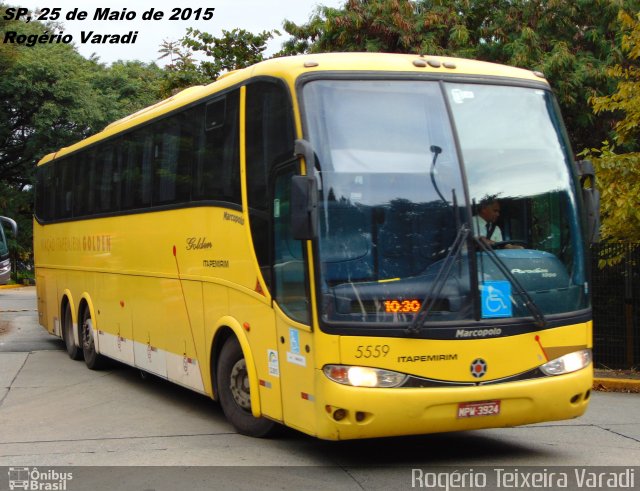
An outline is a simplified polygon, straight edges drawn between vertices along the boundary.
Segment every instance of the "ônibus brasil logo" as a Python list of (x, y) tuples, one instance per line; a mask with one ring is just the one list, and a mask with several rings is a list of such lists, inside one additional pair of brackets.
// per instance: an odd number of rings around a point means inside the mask
[(9, 489), (12, 490), (25, 489), (23, 490), (62, 491), (67, 490), (67, 482), (73, 479), (72, 473), (68, 472), (61, 472), (51, 469), (44, 471), (40, 471), (36, 468), (22, 467), (9, 467), (8, 473), (9, 479)]

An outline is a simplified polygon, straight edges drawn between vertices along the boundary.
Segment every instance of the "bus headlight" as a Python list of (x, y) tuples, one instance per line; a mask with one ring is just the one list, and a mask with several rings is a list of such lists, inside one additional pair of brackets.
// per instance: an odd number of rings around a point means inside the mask
[(374, 368), (357, 366), (333, 365), (326, 365), (322, 370), (328, 378), (333, 381), (341, 384), (359, 387), (365, 387), (388, 388), (400, 386), (406, 381), (408, 375), (392, 371)]
[(539, 368), (547, 375), (551, 376), (564, 374), (574, 372), (586, 367), (592, 362), (592, 354), (590, 349), (585, 349), (571, 353), (550, 361)]

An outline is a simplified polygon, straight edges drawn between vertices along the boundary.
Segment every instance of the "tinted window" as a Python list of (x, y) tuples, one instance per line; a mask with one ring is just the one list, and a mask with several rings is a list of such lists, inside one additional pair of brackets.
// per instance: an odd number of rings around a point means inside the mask
[(289, 160), (293, 157), (294, 131), (291, 106), (288, 93), (284, 86), (276, 83), (263, 81), (247, 85), (247, 112), (246, 116), (247, 160), (247, 180), (249, 207), (254, 209), (267, 211), (269, 204), (267, 192), (269, 171), (277, 163)]
[(151, 161), (153, 143), (151, 130), (147, 128), (142, 130), (138, 130), (127, 136), (124, 150), (121, 182), (123, 209), (132, 209), (139, 208), (151, 205), (151, 174), (152, 159)]
[[(198, 128), (194, 128), (195, 139), (196, 143), (193, 158), (193, 200), (215, 200), (232, 202), (237, 204), (241, 204), (239, 150), (239, 91), (236, 90), (221, 98), (195, 109), (193, 120), (200, 122)], [(201, 124), (204, 111), (206, 124)]]
[(193, 200), (222, 201), (241, 204), (239, 130), (239, 89), (207, 102), (155, 122), (38, 168), (37, 179), (36, 213), (40, 220), (56, 220), (133, 210), (143, 210), (150, 207), (187, 203)]
[(270, 262), (269, 208), (270, 204), (269, 187), (269, 176), (275, 165), (293, 159), (294, 130), (291, 105), (288, 92), (284, 86), (278, 83), (261, 81), (247, 86), (246, 138), (247, 196), (249, 208), (250, 224), (255, 251), (266, 282), (270, 284), (270, 278), (267, 273)]

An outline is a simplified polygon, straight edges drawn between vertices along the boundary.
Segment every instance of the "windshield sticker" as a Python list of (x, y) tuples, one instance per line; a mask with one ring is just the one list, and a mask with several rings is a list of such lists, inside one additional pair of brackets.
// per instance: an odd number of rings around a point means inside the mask
[(462, 104), (467, 99), (474, 99), (474, 92), (468, 90), (454, 89), (451, 92), (452, 97), (454, 102), (458, 104)]
[(511, 291), (511, 284), (507, 281), (486, 281), (480, 286), (481, 290), (482, 318), (499, 318), (512, 316)]

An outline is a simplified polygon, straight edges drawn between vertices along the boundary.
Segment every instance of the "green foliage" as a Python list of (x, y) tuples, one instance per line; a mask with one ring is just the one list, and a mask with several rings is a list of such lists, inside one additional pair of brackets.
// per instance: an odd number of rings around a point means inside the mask
[(445, 54), (465, 49), (469, 39), (469, 32), (456, 11), (455, 2), (421, 1), (415, 3), (407, 0), (348, 0), (343, 7), (339, 9), (319, 6), (306, 24), (298, 25), (290, 21), (284, 21), (284, 30), (292, 36), (284, 45), (280, 55), (286, 55), (335, 51), (361, 51), (376, 52)]
[(291, 37), (284, 45), (281, 54), (290, 54), (335, 51), (372, 51), (417, 53), (474, 58), (542, 71), (556, 92), (574, 148), (580, 149), (594, 147), (608, 137), (614, 116), (596, 118), (587, 102), (594, 95), (611, 93), (615, 83), (606, 68), (618, 61), (620, 51), (618, 13), (621, 7), (634, 11), (640, 8), (639, 0), (583, 0), (572, 2), (561, 0), (347, 0), (341, 8), (318, 7), (307, 23), (300, 25), (285, 20), (284, 29)]
[(474, 21), (469, 27), (480, 59), (541, 71), (550, 82), (558, 99), (573, 146), (580, 150), (598, 145), (608, 137), (613, 116), (596, 118), (588, 104), (589, 98), (596, 94), (608, 94), (613, 88), (613, 81), (607, 73), (607, 67), (619, 60), (619, 42), (615, 34), (619, 28), (617, 17), (621, 6), (637, 9), (640, 3), (635, 0), (585, 0), (570, 2), (563, 0), (492, 0), (488, 2), (478, 1), (469, 3)]
[(264, 31), (256, 35), (243, 29), (223, 30), (221, 38), (189, 27), (184, 38), (179, 41), (163, 41), (159, 50), (160, 55), (159, 59), (170, 58), (170, 62), (165, 68), (161, 89), (163, 96), (167, 97), (187, 87), (211, 83), (224, 73), (247, 67), (264, 60), (264, 53), (267, 48), (267, 43), (277, 31)]
[[(618, 119), (614, 127), (614, 138), (622, 152), (617, 152), (615, 148), (606, 141), (601, 149), (592, 149), (590, 153), (595, 163), (602, 196), (601, 210), (603, 223), (601, 231), (604, 239), (619, 241), (640, 242), (640, 154), (637, 139), (640, 133), (640, 14), (630, 15), (624, 11), (620, 11), (619, 18), (623, 27), (622, 46), (625, 57), (620, 63), (607, 70), (608, 75), (618, 81), (616, 91), (610, 95), (591, 98), (596, 114), (608, 113), (617, 115)], [(620, 257), (608, 258), (608, 263), (619, 261)]]
[(620, 63), (607, 70), (608, 75), (617, 81), (617, 88), (613, 94), (599, 97), (593, 97), (591, 101), (595, 112), (599, 114), (612, 112), (623, 115), (614, 125), (616, 143), (637, 149), (639, 145), (635, 143), (640, 135), (640, 14), (631, 15), (622, 10), (619, 14), (619, 19), (623, 27), (622, 47), (627, 57)]
[[(72, 45), (51, 43), (28, 46), (4, 43), (0, 47), (0, 162), (0, 214), (14, 218), (19, 224), (18, 242), (12, 245), (14, 255), (27, 262), (31, 251), (33, 181), (36, 163), (45, 155), (101, 130), (109, 123), (157, 101), (159, 97), (158, 85), (163, 72), (156, 66), (137, 62), (119, 62), (107, 67), (94, 58), (88, 60), (82, 57)], [(17, 31), (20, 34), (40, 34), (46, 30), (53, 32), (54, 26), (37, 22), (7, 21), (0, 15), (0, 31)]]
[(161, 85), (165, 77), (162, 69), (154, 64), (148, 64), (137, 61), (117, 61), (106, 67), (98, 65), (93, 67), (90, 77), (92, 86), (98, 98), (102, 121), (109, 123), (155, 103), (162, 98), (162, 92)]
[(640, 153), (616, 154), (606, 141), (601, 149), (592, 149), (589, 155), (593, 161), (601, 194), (601, 211), (602, 223), (601, 232), (603, 240), (640, 242)]
[(164, 40), (160, 47), (159, 52), (162, 55), (158, 59), (163, 59), (169, 57), (170, 61), (165, 67), (161, 83), (161, 93), (163, 97), (168, 97), (187, 87), (206, 84), (212, 82), (198, 65), (194, 59), (193, 52), (186, 48), (183, 48), (181, 41), (174, 41)]
[[(31, 47), (20, 45), (3, 45), (0, 55), (3, 75), (0, 79), (0, 172), (1, 180), (19, 189), (31, 183), (36, 162), (44, 155), (85, 137), (100, 130), (109, 123), (158, 100), (156, 85), (161, 73), (158, 68), (137, 62), (117, 63), (108, 68), (94, 60), (84, 59), (71, 44), (37, 44)], [(42, 32), (48, 28), (36, 22), (4, 21), (4, 28), (24, 33)]]
[(222, 37), (215, 37), (208, 33), (189, 28), (186, 35), (182, 40), (182, 44), (195, 53), (203, 53), (208, 59), (201, 64), (202, 72), (211, 79), (215, 79), (222, 73), (247, 67), (264, 60), (264, 52), (267, 48), (266, 43), (273, 38), (274, 32), (264, 31), (258, 34), (253, 34), (243, 29), (234, 29), (230, 31), (222, 30)]
[[(85, 68), (90, 62), (82, 58), (70, 45), (52, 44), (29, 47), (11, 46), (3, 61), (3, 75), (0, 79), (0, 149), (0, 173), (2, 180), (14, 185), (23, 186), (30, 183), (35, 162), (43, 155), (73, 140), (86, 136), (87, 129), (95, 123), (99, 115)], [(11, 29), (20, 32), (34, 32), (34, 25), (20, 22), (12, 22)], [(75, 101), (87, 101), (79, 104)]]

